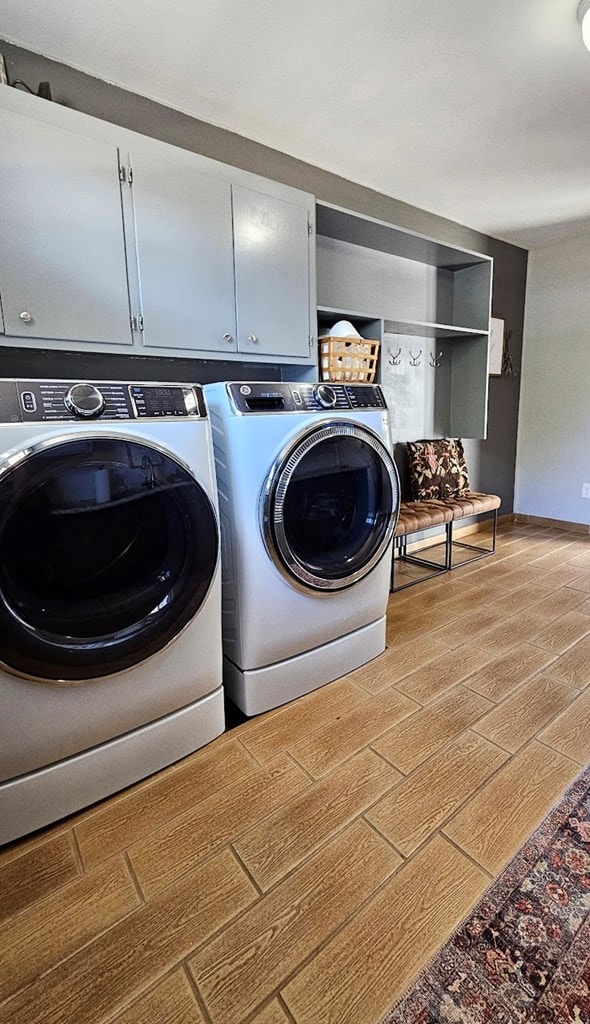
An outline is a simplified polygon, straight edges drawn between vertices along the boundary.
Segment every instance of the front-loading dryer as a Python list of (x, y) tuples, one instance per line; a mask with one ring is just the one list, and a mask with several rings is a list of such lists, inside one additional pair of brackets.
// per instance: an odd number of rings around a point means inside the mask
[(222, 528), (224, 683), (230, 697), (248, 716), (276, 707), (361, 666), (384, 650), (393, 533), (399, 508), (399, 479), (389, 448), (388, 416), (381, 390), (377, 385), (265, 383), (229, 383), (206, 385), (205, 391), (211, 415)]
[(0, 843), (11, 840), (108, 795), (190, 753), (223, 732), (220, 557), (217, 501), (209, 419), (200, 386), (49, 380), (0, 380)]

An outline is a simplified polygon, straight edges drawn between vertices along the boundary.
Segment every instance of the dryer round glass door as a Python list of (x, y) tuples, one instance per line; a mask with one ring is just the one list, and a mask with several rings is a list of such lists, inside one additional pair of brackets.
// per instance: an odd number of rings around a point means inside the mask
[(0, 663), (18, 674), (41, 680), (79, 681), (106, 676), (141, 662), (171, 641), (191, 620), (205, 600), (217, 566), (219, 539), (216, 515), (208, 495), (189, 470), (169, 454), (149, 444), (122, 437), (83, 437), (33, 447), (0, 473)]
[(313, 429), (282, 454), (270, 474), (263, 499), (263, 528), (268, 548), (279, 568), (289, 577), (313, 589), (336, 590), (350, 586), (368, 574), (382, 558), (391, 541), (399, 506), (399, 485), (397, 471), (392, 458), (382, 441), (369, 430), (359, 425), (339, 422)]

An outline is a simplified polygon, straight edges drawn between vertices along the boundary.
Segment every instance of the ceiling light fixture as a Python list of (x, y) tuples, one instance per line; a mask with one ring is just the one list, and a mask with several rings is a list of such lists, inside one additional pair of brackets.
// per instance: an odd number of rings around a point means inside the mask
[(590, 50), (590, 0), (581, 0), (578, 9), (578, 17), (582, 30), (582, 35), (584, 43), (587, 49)]

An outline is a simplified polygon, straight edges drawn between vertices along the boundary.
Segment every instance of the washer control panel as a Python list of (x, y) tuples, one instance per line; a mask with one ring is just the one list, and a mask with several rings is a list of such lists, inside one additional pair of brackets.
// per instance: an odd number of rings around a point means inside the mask
[(0, 423), (59, 421), (129, 420), (143, 418), (204, 418), (207, 414), (201, 387), (197, 385), (58, 380), (26, 380), (0, 379)]
[(317, 412), (331, 412), (349, 410), (386, 409), (386, 404), (380, 386), (373, 384), (356, 384), (324, 382), (316, 384), (300, 383), (241, 383), (237, 382), (226, 385), (235, 408), (240, 413)]

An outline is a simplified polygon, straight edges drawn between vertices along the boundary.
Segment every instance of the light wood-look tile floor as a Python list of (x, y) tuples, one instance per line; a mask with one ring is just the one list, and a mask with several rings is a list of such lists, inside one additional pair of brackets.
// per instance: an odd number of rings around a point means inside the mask
[(395, 595), (390, 601), (387, 651), (378, 660), (286, 707), (242, 725), (183, 762), (61, 824), (0, 851), (0, 1020), (6, 1024), (241, 1024), (376, 1024), (590, 758), (590, 538), (554, 529), (502, 523), (496, 555)]

